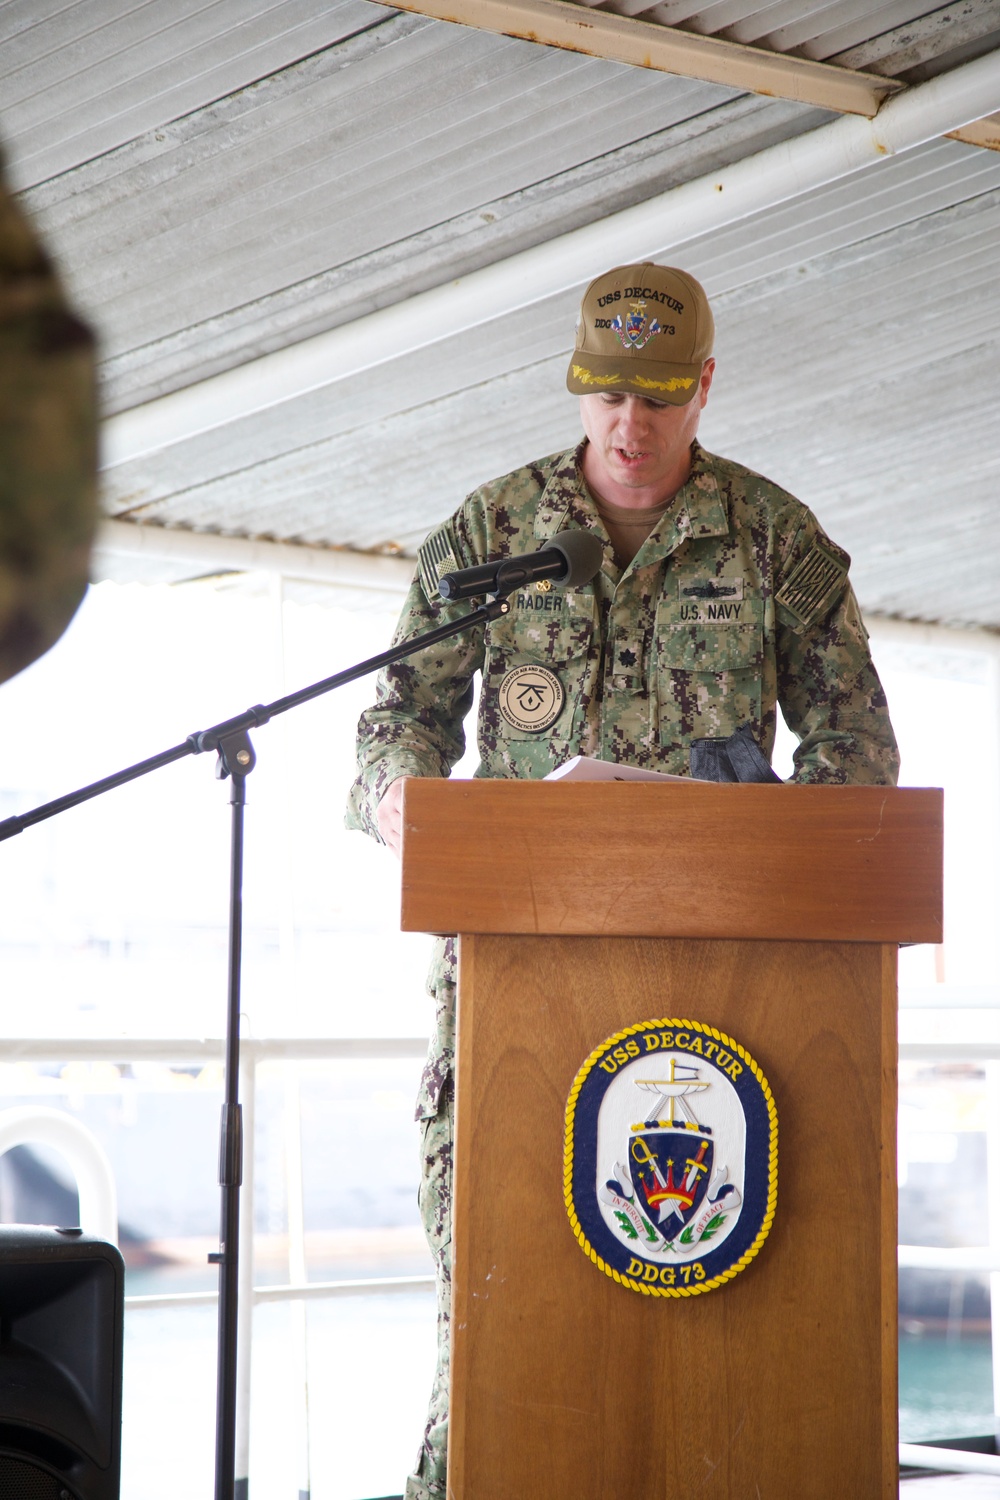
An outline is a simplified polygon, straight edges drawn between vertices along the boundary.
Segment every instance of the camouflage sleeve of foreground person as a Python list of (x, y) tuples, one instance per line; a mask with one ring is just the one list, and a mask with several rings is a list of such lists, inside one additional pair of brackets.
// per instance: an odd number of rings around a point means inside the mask
[(13, 675), (47, 650), (62, 633), (82, 599), (87, 585), (89, 552), (97, 517), (96, 461), (96, 409), (93, 342), (89, 331), (69, 309), (55, 272), (35, 233), (0, 180), (0, 682)]

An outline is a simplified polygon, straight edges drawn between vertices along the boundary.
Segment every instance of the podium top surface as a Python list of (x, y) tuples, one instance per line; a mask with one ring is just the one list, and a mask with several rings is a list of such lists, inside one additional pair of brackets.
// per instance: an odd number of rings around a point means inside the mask
[(941, 790), (854, 786), (743, 785), (703, 783), (586, 783), (412, 778), (405, 783), (401, 926), (414, 931), (932, 943), (942, 941), (942, 794)]

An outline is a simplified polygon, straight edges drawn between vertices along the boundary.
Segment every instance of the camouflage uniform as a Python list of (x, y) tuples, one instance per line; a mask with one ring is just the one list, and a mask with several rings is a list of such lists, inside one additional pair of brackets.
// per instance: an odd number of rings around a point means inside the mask
[[(483, 672), (478, 728), (481, 777), (541, 777), (577, 753), (684, 775), (693, 738), (728, 735), (748, 720), (768, 759), (773, 751), (777, 704), (799, 741), (793, 779), (813, 783), (895, 783), (899, 761), (883, 692), (871, 661), (864, 626), (847, 575), (849, 557), (826, 537), (808, 508), (767, 480), (694, 444), (691, 476), (624, 573), (615, 565), (609, 540), (580, 473), (582, 448), (533, 464), (480, 488), (421, 548), (421, 566), (401, 614), (397, 641), (468, 612), (469, 605), (441, 602), (435, 587), (438, 574), (505, 555), (534, 552), (564, 528), (589, 527), (607, 541), (603, 568), (591, 583), (573, 591), (538, 583), (512, 595), (510, 615), (421, 652), (381, 675), (376, 702), (359, 724), (359, 775), (351, 794), (347, 823), (378, 836), (375, 809), (388, 784), (402, 775), (445, 776), (464, 750), (463, 721), (472, 703), (474, 673)], [(450, 1160), (451, 1076), (454, 1042), (455, 956), (453, 943), (437, 945), (429, 986), (437, 1001), (437, 1023), (418, 1101), (417, 1118), (433, 1122), (434, 1171)], [(499, 686), (514, 667), (543, 663), (561, 681), (566, 699), (559, 717), (542, 733), (514, 726), (500, 711)], [(418, 1473), (407, 1487), (408, 1500), (445, 1494), (447, 1306), (441, 1333), (442, 1362)], [(436, 1187), (428, 1230), (444, 1282), (449, 1283), (450, 1232)]]
[[(428, 1417), (414, 1473), (406, 1485), (406, 1500), (424, 1500), (445, 1495), (450, 1366), (452, 1181), (454, 1129), (454, 1080), (449, 1076), (442, 1087), (436, 1112), (421, 1120), (421, 1182), (418, 1197), (422, 1222), (435, 1263), (438, 1325), (437, 1361), (428, 1410)], [(448, 939), (448, 978), (445, 984), (454, 1011), (455, 990), (454, 941)]]
[(83, 597), (87, 583), (90, 541), (97, 521), (95, 380), (92, 336), (68, 308), (53, 269), (31, 229), (0, 182), (0, 681), (7, 679), (47, 650), (62, 633)]

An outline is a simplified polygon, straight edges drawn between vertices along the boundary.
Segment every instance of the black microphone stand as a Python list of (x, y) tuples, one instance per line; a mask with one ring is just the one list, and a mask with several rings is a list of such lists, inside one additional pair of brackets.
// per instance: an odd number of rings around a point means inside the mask
[(237, 1319), (239, 1252), (239, 1207), (243, 1157), (241, 1108), (238, 1095), (240, 1038), (239, 1031), (242, 942), (242, 888), (246, 779), (257, 762), (248, 731), (267, 723), (270, 719), (472, 627), (490, 622), (510, 611), (504, 595), (518, 585), (518, 578), (498, 581), (488, 602), (457, 620), (431, 630), (345, 670), (266, 705), (257, 705), (204, 731), (193, 733), (178, 745), (34, 809), (0, 822), (0, 841), (93, 798), (186, 757), (215, 750), (217, 779), (230, 779), (231, 833), (228, 993), (225, 1046), (225, 1095), (222, 1109), (219, 1154), (219, 1180), (221, 1189), (220, 1246), (208, 1259), (220, 1267), (217, 1383), (215, 1500), (246, 1500), (248, 1480), (240, 1478), (240, 1495), (236, 1494)]

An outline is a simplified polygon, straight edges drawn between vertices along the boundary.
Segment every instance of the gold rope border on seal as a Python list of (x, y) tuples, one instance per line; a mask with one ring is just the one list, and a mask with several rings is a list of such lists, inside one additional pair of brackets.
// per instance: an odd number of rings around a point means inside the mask
[[(564, 1155), (564, 1201), (574, 1234), (584, 1252), (597, 1267), (619, 1284), (647, 1295), (671, 1297), (693, 1296), (715, 1289), (740, 1273), (757, 1254), (768, 1234), (775, 1215), (777, 1196), (777, 1113), (772, 1091), (760, 1067), (741, 1044), (716, 1028), (686, 1019), (652, 1019), (629, 1027), (604, 1040), (590, 1055), (576, 1076), (567, 1101)], [(572, 1193), (574, 1149), (573, 1132), (577, 1099), (592, 1068), (616, 1044), (634, 1035), (655, 1028), (688, 1029), (713, 1038), (742, 1059), (758, 1080), (766, 1101), (770, 1126), (767, 1205), (762, 1223), (754, 1242), (734, 1264), (712, 1279), (681, 1287), (654, 1286), (644, 1282), (639, 1282), (609, 1266), (589, 1242), (577, 1216)]]

